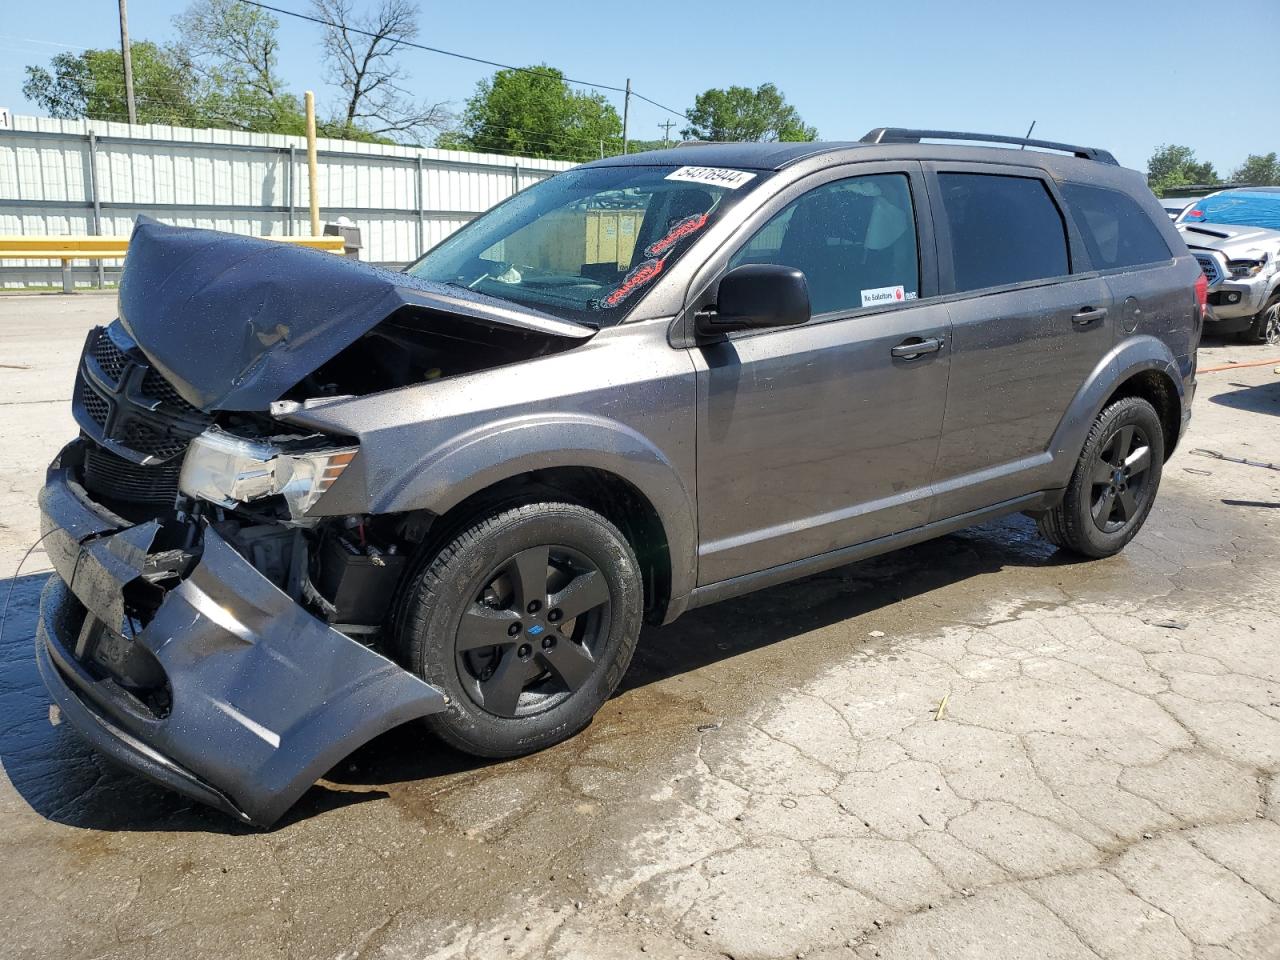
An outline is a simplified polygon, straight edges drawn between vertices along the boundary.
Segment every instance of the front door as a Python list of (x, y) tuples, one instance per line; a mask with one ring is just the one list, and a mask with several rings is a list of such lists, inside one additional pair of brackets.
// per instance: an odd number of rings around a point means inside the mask
[(927, 520), (931, 479), (945, 404), (949, 358), (949, 324), (946, 306), (920, 298), (933, 294), (933, 275), (927, 271), (923, 288), (920, 250), (932, 250), (931, 233), (923, 244), (915, 210), (925, 205), (919, 167), (877, 165), (875, 174), (835, 179), (779, 197), (780, 209), (739, 247), (726, 266), (765, 262), (797, 267), (806, 274), (814, 317), (801, 327), (745, 332), (693, 350), (698, 372), (697, 474), (700, 535), (699, 584), (709, 584), (816, 555), (918, 526)]

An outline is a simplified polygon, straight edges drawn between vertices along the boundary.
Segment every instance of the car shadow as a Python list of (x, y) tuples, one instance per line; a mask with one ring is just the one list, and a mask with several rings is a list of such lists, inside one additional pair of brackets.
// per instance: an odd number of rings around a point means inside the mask
[[(1040, 539), (1031, 520), (1015, 516), (692, 612), (667, 628), (646, 628), (617, 696), (764, 647), (781, 643), (826, 626), (886, 608), (920, 594), (1011, 567), (1050, 567), (1075, 562)], [(66, 825), (96, 830), (249, 833), (255, 829), (115, 767), (90, 749), (66, 725), (51, 725), (48, 699), (31, 652), (40, 594), (48, 573), (18, 577), (13, 584), (13, 600), (0, 642), (0, 764), (16, 792), (42, 817)], [(410, 723), (374, 739), (334, 768), (291, 809), (277, 829), (331, 809), (386, 797), (390, 785), (473, 771), (502, 761), (485, 761), (454, 751), (434, 740), (420, 724)], [(0, 580), (0, 595), (10, 585)]]
[[(1012, 568), (1048, 568), (1081, 562), (1077, 558), (1057, 550), (1039, 537), (1031, 520), (1019, 514), (890, 553), (689, 612), (669, 627), (645, 627), (628, 671), (614, 697), (621, 697), (640, 688), (876, 611), (953, 584)], [(423, 749), (418, 725), (410, 724), (384, 734), (354, 753), (327, 776), (328, 781), (356, 786), (379, 787), (425, 779), (438, 774), (462, 772), (504, 761), (481, 761), (438, 745)]]
[(1232, 382), (1228, 385), (1238, 388), (1229, 392), (1217, 394), (1209, 398), (1210, 402), (1238, 410), (1280, 416), (1280, 378), (1260, 385), (1250, 385)]

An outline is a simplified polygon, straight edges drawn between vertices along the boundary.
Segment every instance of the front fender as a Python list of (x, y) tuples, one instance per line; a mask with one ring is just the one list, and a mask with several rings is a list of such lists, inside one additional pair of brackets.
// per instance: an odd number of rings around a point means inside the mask
[(1180, 412), (1188, 404), (1186, 380), (1194, 376), (1190, 359), (1185, 374), (1169, 347), (1155, 336), (1133, 336), (1119, 343), (1099, 362), (1074, 397), (1051, 440), (1052, 470), (1049, 487), (1066, 487), (1089, 431), (1103, 407), (1118, 387), (1134, 376), (1147, 371), (1155, 371), (1164, 375), (1175, 389)]
[(682, 597), (692, 590), (696, 576), (696, 508), (691, 490), (678, 469), (658, 447), (632, 427), (597, 414), (547, 413), (516, 417), (474, 428), (440, 444), (402, 472), (399, 480), (375, 492), (369, 508), (372, 514), (424, 510), (440, 516), (469, 497), (500, 482), (529, 472), (559, 467), (594, 468), (618, 476), (636, 488), (653, 505), (665, 532), (670, 555), (672, 597)]

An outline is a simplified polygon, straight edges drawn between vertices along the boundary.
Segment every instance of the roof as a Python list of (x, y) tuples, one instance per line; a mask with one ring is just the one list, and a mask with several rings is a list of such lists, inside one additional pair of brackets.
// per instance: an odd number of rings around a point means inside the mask
[(806, 142), (764, 142), (696, 143), (684, 144), (672, 149), (657, 150), (612, 157), (592, 162), (589, 166), (641, 165), (682, 163), (690, 165), (728, 167), (762, 170), (779, 170), (800, 160), (819, 155), (859, 147), (857, 142), (810, 141)]
[(890, 142), (813, 141), (794, 143), (773, 142), (689, 143), (672, 148), (617, 156), (594, 161), (583, 166), (594, 167), (659, 165), (679, 165), (720, 167), (764, 171), (778, 171), (809, 162), (820, 166), (826, 157), (841, 162), (868, 160), (930, 160), (1030, 165), (1057, 171), (1089, 171), (1090, 176), (1104, 176), (1102, 168), (1122, 169), (1115, 165), (1032, 148), (1020, 150), (1013, 146)]

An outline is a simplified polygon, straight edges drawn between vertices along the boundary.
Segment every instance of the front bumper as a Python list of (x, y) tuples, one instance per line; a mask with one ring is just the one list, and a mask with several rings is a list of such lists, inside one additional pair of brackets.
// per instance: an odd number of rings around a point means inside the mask
[[(1209, 287), (1209, 312), (1205, 319), (1210, 332), (1238, 332), (1248, 328), (1253, 317), (1262, 310), (1274, 285), (1274, 275), (1268, 274), (1246, 279), (1231, 279), (1223, 280)], [(1225, 329), (1227, 325), (1231, 326), (1230, 330)]]
[(94, 631), (128, 632), (124, 598), (127, 587), (141, 576), (157, 523), (130, 525), (87, 498), (68, 472), (55, 461), (40, 496), (44, 542), (56, 572), (42, 594), (35, 654), (44, 682), (67, 722), (99, 751), (137, 773), (252, 824), (271, 826), (318, 778), (358, 746), (404, 721), (443, 710), (448, 702), (439, 690), (320, 621), (272, 584), (210, 527), (204, 527), (202, 556), (190, 574), (166, 594), (149, 623), (133, 637), (162, 670), (168, 686), (168, 707), (160, 714), (84, 655)]

